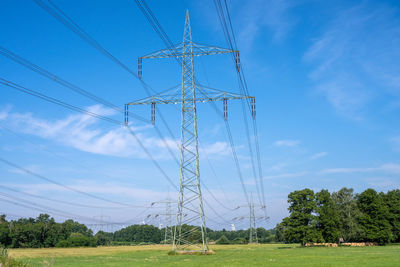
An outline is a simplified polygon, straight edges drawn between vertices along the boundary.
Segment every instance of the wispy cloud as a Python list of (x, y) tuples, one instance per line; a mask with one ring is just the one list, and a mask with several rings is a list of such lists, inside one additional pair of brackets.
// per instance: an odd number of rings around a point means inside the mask
[(274, 146), (283, 147), (295, 147), (299, 145), (300, 143), (300, 141), (296, 140), (278, 140), (273, 143)]
[(211, 144), (201, 147), (200, 152), (200, 154), (204, 153), (208, 155), (220, 155), (225, 156), (230, 155), (231, 151), (231, 150), (226, 142), (216, 142), (212, 144)]
[[(123, 127), (118, 127), (106, 130), (98, 125), (99, 120), (90, 116), (79, 114), (56, 120), (49, 120), (35, 117), (32, 113), (26, 113), (22, 114), (9, 112), (6, 122), (13, 128), (26, 134), (35, 135), (47, 139), (55, 141), (82, 151), (104, 155), (123, 157), (133, 156), (140, 158), (146, 158), (146, 154), (142, 152), (142, 148), (132, 134)], [(172, 152), (177, 153), (178, 149), (179, 140), (174, 140), (165, 136), (164, 140), (150, 136), (145, 131), (148, 126), (138, 127), (133, 126), (132, 128), (140, 141), (150, 152), (156, 159), (171, 159), (167, 148), (169, 147)], [(218, 142), (207, 145), (205, 151), (209, 154), (227, 155), (227, 145), (223, 142)], [(114, 115), (114, 111), (103, 107), (100, 105), (95, 105), (87, 108), (88, 111), (106, 116)]]
[(280, 171), (285, 168), (287, 164), (285, 163), (281, 163), (274, 165), (267, 169), (269, 171)]
[(266, 180), (279, 179), (284, 178), (288, 178), (301, 177), (306, 175), (310, 173), (307, 171), (303, 171), (301, 172), (283, 173), (281, 174), (269, 176), (266, 176), (262, 179)]
[(291, 172), (287, 172), (269, 176), (265, 176), (264, 179), (267, 180), (284, 178), (301, 177), (307, 175), (315, 176), (316, 175), (344, 174), (367, 173), (379, 173), (383, 175), (400, 175), (400, 164), (396, 163), (386, 163), (379, 166), (373, 167), (368, 167), (362, 168), (358, 167), (348, 168), (335, 168), (325, 169), (318, 171), (307, 171)]
[(304, 56), (305, 61), (315, 65), (309, 76), (311, 80), (315, 82), (315, 87), (318, 92), (325, 96), (327, 100), (339, 114), (355, 119), (363, 118), (366, 106), (374, 101), (377, 97), (388, 96), (385, 100), (387, 105), (400, 97), (400, 53), (400, 22), (398, 18), (399, 11), (395, 8), (379, 4), (372, 4), (369, 0), (345, 10), (341, 10), (329, 24), (324, 33), (316, 39)]
[(236, 7), (236, 11), (241, 16), (235, 16), (241, 18), (241, 25), (238, 37), (241, 49), (250, 50), (256, 38), (260, 36), (265, 29), (272, 33), (273, 39), (275, 41), (280, 41), (284, 39), (295, 23), (295, 21), (290, 14), (289, 9), (294, 6), (294, 2), (287, 0), (254, 0), (250, 1), (249, 0), (243, 8), (242, 2), (240, 7)]
[(381, 165), (377, 167), (354, 168), (338, 168), (326, 169), (319, 172), (319, 174), (337, 174), (356, 173), (361, 173), (378, 172), (382, 172), (392, 174), (400, 174), (400, 164), (392, 163), (387, 163)]
[(326, 156), (328, 153), (326, 152), (319, 152), (321, 153), (317, 153), (311, 156), (310, 158), (311, 160), (315, 160)]
[(392, 179), (389, 179), (385, 177), (376, 177), (372, 178), (369, 178), (367, 182), (368, 182), (368, 185), (372, 186), (372, 187), (381, 189), (382, 190), (395, 188), (399, 188), (400, 186), (400, 185), (399, 181), (396, 181)]
[[(155, 200), (159, 200), (165, 198), (166, 193), (131, 186), (127, 186), (109, 183), (104, 184), (100, 185), (95, 183), (88, 182), (86, 179), (85, 181), (78, 181), (74, 184), (68, 184), (67, 186), (74, 189), (82, 192), (91, 193), (98, 195), (104, 194), (108, 195), (117, 196), (144, 201), (150, 203)], [(20, 189), (23, 193), (24, 192), (37, 195), (46, 195), (50, 193), (64, 192), (68, 192), (67, 188), (62, 187), (52, 184), (28, 184), (7, 184), (7, 186)]]
[(5, 120), (8, 116), (11, 109), (11, 105), (10, 107), (9, 105), (5, 107), (0, 110), (0, 121), (3, 120)]

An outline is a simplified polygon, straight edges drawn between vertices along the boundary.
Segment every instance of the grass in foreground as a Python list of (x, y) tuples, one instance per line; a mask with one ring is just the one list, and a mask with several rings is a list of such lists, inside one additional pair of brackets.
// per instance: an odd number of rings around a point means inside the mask
[(21, 261), (16, 260), (8, 256), (8, 250), (3, 248), (0, 248), (0, 266), (9, 267), (27, 267), (28, 265)]
[(155, 245), (145, 246), (102, 247), (94, 248), (58, 248), (36, 249), (18, 249), (10, 250), (10, 256), (14, 257), (25, 262), (29, 262), (34, 266), (42, 266), (54, 261), (54, 266), (174, 266), (297, 266), (400, 266), (400, 246), (366, 247), (344, 247), (332, 248), (316, 247), (304, 248), (297, 245), (275, 244), (255, 245), (215, 245), (210, 248), (215, 251), (215, 255), (181, 255), (171, 256), (167, 254), (171, 246)]

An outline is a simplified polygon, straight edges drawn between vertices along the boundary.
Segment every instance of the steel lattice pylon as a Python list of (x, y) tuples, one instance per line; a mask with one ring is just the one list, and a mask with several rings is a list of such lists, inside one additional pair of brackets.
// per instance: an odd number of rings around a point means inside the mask
[(236, 209), (243, 208), (249, 208), (249, 216), (242, 216), (236, 217), (231, 220), (235, 221), (238, 220), (249, 219), (249, 243), (258, 243), (256, 221), (261, 219), (265, 220), (269, 219), (269, 217), (261, 216), (256, 216), (255, 213), (255, 208), (265, 209), (266, 208), (264, 205), (260, 205), (254, 204), (253, 198), (253, 194), (251, 194), (250, 202), (246, 205), (242, 205), (237, 207)]
[(174, 230), (173, 245), (172, 250), (177, 252), (184, 251), (195, 251), (205, 253), (208, 251), (208, 244), (202, 194), (200, 184), (199, 151), (198, 146), (196, 102), (223, 101), (224, 108), (224, 116), (227, 120), (227, 100), (238, 99), (251, 99), (253, 109), (255, 106), (254, 97), (230, 93), (203, 86), (196, 82), (194, 72), (194, 57), (199, 56), (234, 53), (236, 61), (236, 70), (240, 71), (239, 55), (238, 51), (214, 46), (208, 46), (195, 43), (192, 40), (191, 28), (188, 10), (186, 14), (183, 42), (179, 44), (155, 52), (139, 58), (138, 61), (138, 76), (142, 77), (142, 60), (153, 58), (177, 58), (181, 60), (182, 72), (182, 82), (180, 91), (175, 89), (157, 94), (125, 105), (125, 123), (128, 123), (128, 107), (131, 105), (151, 105), (152, 109), (152, 121), (154, 124), (155, 116), (155, 104), (181, 104), (181, 133), (180, 156), (180, 177), (179, 196), (176, 219), (176, 224)]
[(254, 209), (254, 205), (253, 198), (251, 195), (250, 210), (250, 219), (249, 236), (249, 243), (258, 243), (257, 232), (256, 223), (256, 219)]

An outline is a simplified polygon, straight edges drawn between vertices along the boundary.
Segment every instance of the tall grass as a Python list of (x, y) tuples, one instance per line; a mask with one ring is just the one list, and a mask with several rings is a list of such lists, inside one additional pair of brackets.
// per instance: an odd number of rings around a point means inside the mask
[(30, 267), (30, 265), (14, 259), (8, 256), (8, 250), (4, 248), (1, 248), (0, 255), (0, 266), (5, 267)]

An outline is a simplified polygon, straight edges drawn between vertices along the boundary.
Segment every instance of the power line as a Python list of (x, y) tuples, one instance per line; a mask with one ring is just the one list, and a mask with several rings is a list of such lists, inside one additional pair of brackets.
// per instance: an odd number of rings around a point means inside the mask
[[(156, 18), (153, 13), (144, 0), (135, 0), (135, 2), (138, 6), (149, 22), (155, 31), (159, 36), (162, 40), (172, 55), (176, 55), (176, 52), (172, 48), (174, 45)], [(236, 151), (233, 144), (233, 140), (229, 124), (225, 120), (225, 125), (228, 136), (231, 149), (234, 160), (240, 181), (241, 181), (242, 187), (245, 197), (248, 202), (248, 197), (244, 183), (244, 182), (239, 164), (239, 162), (237, 158)], [(215, 103), (211, 102), (210, 103), (217, 112), (218, 110)], [(175, 56), (175, 58), (178, 64), (182, 64), (182, 61)], [(201, 88), (197, 87), (204, 95), (207, 95)], [(225, 117), (222, 114), (221, 117)]]
[(46, 177), (44, 176), (31, 171), (20, 166), (1, 157), (0, 156), (0, 161), (4, 163), (21, 171), (46, 181), (64, 188), (68, 190), (73, 191), (79, 194), (96, 199), (115, 204), (126, 206), (131, 206), (130, 204), (126, 204), (121, 202), (111, 200), (82, 191), (72, 187), (65, 185), (54, 180)]
[[(253, 128), (255, 140), (256, 154), (259, 171), (259, 180), (261, 187), (261, 191), (263, 199), (264, 203), (263, 201), (264, 206), (266, 206), (265, 200), (265, 196), (263, 180), (263, 175), (259, 145), (257, 125), (257, 120), (255, 116), (253, 118)], [(232, 25), (229, 9), (226, 0), (224, 0), (225, 7), (228, 17), (228, 19), (232, 34), (235, 46), (236, 49), (237, 47), (236, 40), (234, 32)], [(239, 77), (241, 82), (243, 88), (246, 94), (249, 94), (246, 79), (245, 77), (243, 68), (240, 68), (240, 73)]]
[[(136, 73), (126, 65), (114, 56), (92, 37), (71, 18), (56, 5), (50, 0), (47, 0), (48, 4), (47, 4), (42, 0), (33, 0), (35, 3), (56, 19), (76, 34), (94, 48), (106, 56), (125, 70), (129, 73), (135, 77), (139, 79)], [(142, 84), (146, 90), (154, 90), (149, 87), (146, 83), (142, 82)]]
[[(39, 199), (46, 200), (54, 202), (68, 205), (76, 207), (77, 206), (86, 208), (105, 209), (111, 209), (130, 208), (128, 207), (124, 207), (98, 206), (85, 204), (60, 200), (46, 197), (33, 194), (14, 189), (14, 188), (9, 187), (2, 185), (0, 185), (0, 189), (1, 188), (11, 191), (21, 194), (31, 197)], [(132, 208), (145, 208), (148, 206), (129, 206)]]
[[(237, 51), (237, 45), (235, 36), (232, 24), (229, 9), (226, 0), (224, 0), (225, 12), (226, 12), (230, 28), (230, 32), (225, 19), (224, 10), (221, 3), (221, 0), (214, 0), (214, 2), (221, 25), (226, 39), (229, 46)], [(253, 131), (255, 140), (256, 154), (258, 166), (258, 176), (261, 189), (262, 201), (263, 205), (265, 206), (265, 197), (263, 181), (262, 176), (262, 168), (260, 156), (256, 118), (257, 117), (253, 116)], [(244, 91), (244, 95), (249, 95), (246, 80), (244, 74), (243, 68), (240, 63), (239, 58), (231, 57), (236, 65), (237, 72), (240, 91)], [(243, 117), (246, 125), (246, 133), (249, 145), (254, 178), (256, 182), (256, 187), (259, 197), (260, 193), (260, 190), (258, 186), (255, 171), (255, 166), (253, 156), (252, 146), (251, 144), (248, 126), (246, 118), (246, 113), (242, 102)], [(252, 110), (252, 106), (247, 99), (248, 108)]]
[[(52, 213), (62, 217), (69, 218), (73, 217), (74, 218), (78, 218), (93, 221), (98, 221), (98, 220), (88, 217), (75, 214), (63, 211), (56, 209), (30, 201), (29, 201), (13, 196), (3, 193), (0, 192), (0, 195), (4, 196), (10, 199), (13, 199), (14, 201), (8, 200), (0, 197), (0, 201), (8, 202), (9, 203), (27, 208), (32, 209), (33, 209), (44, 212), (52, 212)], [(19, 201), (20, 202), (13, 202), (15, 201)], [(26, 204), (21, 204), (24, 203)]]
[[(42, 0), (35, 0), (36, 3), (51, 15), (61, 22), (69, 28), (84, 40), (88, 42), (92, 46), (107, 56), (137, 78), (138, 78), (136, 74), (120, 61), (113, 56), (106, 50), (95, 40), (89, 35), (78, 25), (59, 8), (53, 3), (49, 0), (47, 1), (52, 5), (53, 9), (45, 4)], [(236, 152), (233, 152), (236, 164), (238, 164), (237, 155), (236, 157)], [(146, 89), (150, 88), (141, 80), (142, 84)], [(233, 141), (231, 140), (232, 151), (235, 151), (233, 145)], [(242, 185), (245, 192), (245, 188), (243, 183), (243, 179), (241, 178)], [(153, 14), (150, 13), (150, 17), (155, 18)], [(160, 28), (162, 29), (157, 20), (156, 21)], [(145, 8), (148, 8), (146, 4), (144, 3)], [(166, 121), (161, 117), (164, 123)], [(170, 133), (172, 133), (168, 127)], [(227, 134), (230, 135), (232, 134)]]
[(31, 95), (51, 103), (56, 104), (65, 108), (78, 112), (97, 118), (108, 122), (111, 123), (119, 125), (123, 125), (122, 123), (116, 120), (98, 114), (81, 108), (51, 97), (38, 92), (27, 88), (7, 80), (0, 78), (0, 83), (24, 93)]
[[(99, 103), (109, 107), (116, 111), (120, 113), (125, 113), (122, 109), (107, 101), (73, 84), (38, 66), (16, 54), (4, 48), (0, 47), (0, 53), (6, 57), (24, 66), (49, 79), (58, 83), (63, 86), (80, 94)], [(157, 125), (154, 128), (157, 134), (160, 138), (169, 152), (172, 158), (177, 161), (175, 154), (172, 151), (161, 132)], [(129, 112), (128, 116), (133, 117), (146, 123), (150, 123), (150, 121), (138, 115)], [(167, 129), (174, 140), (175, 138), (172, 132), (168, 126)], [(165, 125), (167, 125), (163, 117), (161, 117)]]
[[(121, 126), (124, 125), (123, 123), (107, 117), (100, 115), (96, 113), (85, 110), (62, 101), (45, 95), (17, 84), (13, 83), (2, 78), (0, 78), (0, 83), (17, 90), (39, 98), (46, 101), (56, 104), (68, 109), (88, 115), (96, 118), (101, 119), (110, 123)], [(125, 126), (141, 147), (152, 161), (157, 168), (163, 175), (173, 187), (177, 189), (177, 186), (173, 183), (171, 179), (161, 167), (148, 150), (134, 132), (129, 126)]]
[[(137, 74), (131, 69), (114, 56), (107, 50), (81, 27), (77, 23), (50, 0), (46, 0), (50, 5), (46, 4), (43, 0), (32, 0), (48, 13), (65, 26), (71, 30), (76, 34), (83, 40), (121, 67), (130, 74), (137, 78), (148, 95), (150, 95), (150, 92), (155, 92), (149, 85), (139, 78)], [(171, 137), (175, 140), (175, 138), (170, 128), (161, 112), (160, 112), (156, 106), (157, 113), (158, 112), (163, 123)], [(173, 154), (169, 146), (162, 136), (161, 131), (157, 128), (155, 128), (157, 133), (163, 141), (171, 155)]]

